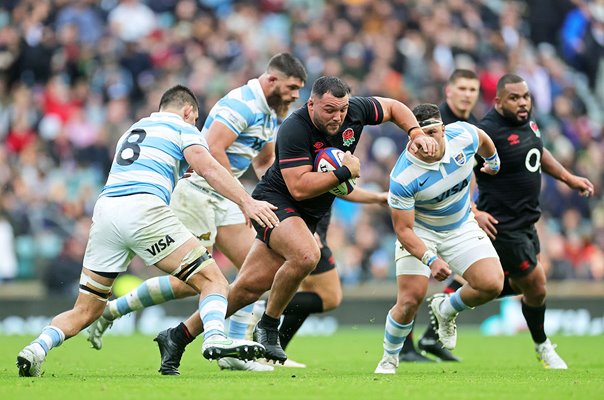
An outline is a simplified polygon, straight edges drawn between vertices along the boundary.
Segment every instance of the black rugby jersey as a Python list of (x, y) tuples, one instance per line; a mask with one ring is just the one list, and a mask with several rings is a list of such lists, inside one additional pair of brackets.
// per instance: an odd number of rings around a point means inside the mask
[(351, 97), (349, 101), (349, 108), (343, 124), (337, 134), (332, 136), (320, 132), (311, 121), (306, 104), (285, 119), (278, 132), (275, 149), (275, 161), (257, 185), (252, 195), (255, 198), (262, 198), (262, 193), (276, 193), (284, 196), (298, 206), (297, 211), (305, 215), (315, 218), (320, 218), (329, 210), (335, 198), (333, 194), (328, 192), (313, 198), (297, 201), (291, 196), (281, 173), (281, 169), (290, 168), (305, 165), (313, 165), (316, 154), (321, 148), (334, 147), (354, 153), (362, 132), (365, 125), (376, 125), (382, 123), (383, 117), (383, 111), (379, 102), (371, 97)]
[(492, 139), (497, 149), (501, 162), (501, 169), (497, 175), (492, 176), (479, 171), (484, 162), (481, 158), (477, 158), (478, 164), (474, 169), (479, 192), (477, 208), (494, 216), (500, 223), (495, 227), (499, 231), (509, 231), (529, 227), (535, 223), (540, 217), (541, 213), (539, 198), (541, 187), (541, 158), (543, 150), (543, 144), (537, 124), (530, 117), (527, 122), (519, 124), (500, 115), (496, 110), (492, 108), (479, 123), (478, 127), (484, 130)]
[(462, 121), (467, 122), (474, 125), (478, 125), (478, 119), (472, 114), (466, 119), (461, 118), (455, 115), (454, 113), (446, 102), (444, 102), (439, 105), (439, 110), (441, 114), (442, 121), (446, 124), (455, 123), (453, 122)]

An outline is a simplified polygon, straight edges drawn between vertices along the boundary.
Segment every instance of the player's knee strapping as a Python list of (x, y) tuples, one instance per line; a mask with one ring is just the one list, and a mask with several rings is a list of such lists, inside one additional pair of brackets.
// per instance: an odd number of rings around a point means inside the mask
[[(79, 292), (85, 294), (91, 295), (106, 303), (111, 294), (111, 285), (106, 285), (96, 281), (94, 278), (88, 275), (84, 272), (81, 273), (79, 284)], [(94, 272), (104, 277), (115, 279), (118, 275), (118, 273), (102, 273)]]
[(203, 246), (199, 246), (190, 251), (183, 259), (179, 267), (171, 273), (171, 274), (186, 283), (190, 278), (192, 276), (210, 264), (214, 262), (214, 261), (211, 255)]

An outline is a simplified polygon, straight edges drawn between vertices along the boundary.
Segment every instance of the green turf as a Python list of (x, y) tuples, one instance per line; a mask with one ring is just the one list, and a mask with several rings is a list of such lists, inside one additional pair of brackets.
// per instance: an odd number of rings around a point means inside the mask
[(259, 373), (220, 371), (215, 363), (210, 363), (200, 356), (200, 342), (194, 342), (184, 355), (180, 377), (163, 377), (156, 372), (159, 358), (157, 348), (148, 336), (121, 337), (110, 336), (105, 339), (105, 347), (101, 352), (89, 349), (83, 336), (72, 339), (60, 348), (54, 349), (44, 365), (44, 375), (40, 378), (19, 378), (14, 364), (16, 354), (32, 337), (0, 337), (0, 399), (77, 399), (81, 400), (172, 399), (210, 400), (233, 399), (365, 399), (369, 400), (446, 399), (604, 399), (604, 337), (556, 337), (552, 340), (559, 345), (559, 351), (571, 368), (565, 371), (545, 370), (536, 361), (528, 333), (512, 337), (485, 337), (470, 329), (461, 328), (456, 353), (463, 358), (463, 363), (402, 364), (395, 376), (374, 375), (373, 371), (381, 355), (382, 330), (341, 328), (335, 337), (301, 337), (294, 340), (288, 352), (291, 358), (308, 365), (307, 369), (278, 368), (275, 373)]

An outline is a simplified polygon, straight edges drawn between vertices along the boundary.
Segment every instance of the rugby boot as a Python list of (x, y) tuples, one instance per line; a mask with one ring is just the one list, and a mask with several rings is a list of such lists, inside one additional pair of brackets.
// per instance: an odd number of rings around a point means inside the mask
[(212, 335), (212, 336), (204, 340), (202, 347), (202, 354), (206, 359), (211, 360), (220, 359), (226, 357), (231, 357), (243, 360), (252, 360), (264, 356), (265, 350), (264, 346), (256, 342), (242, 339), (231, 339), (221, 335)]
[(266, 327), (262, 325), (262, 320), (256, 326), (253, 332), (253, 339), (263, 345), (265, 349), (265, 353), (264, 357), (268, 360), (272, 360), (275, 362), (280, 362), (282, 365), (287, 360), (287, 356), (280, 344), (278, 328)]
[(42, 375), (41, 368), (42, 364), (44, 361), (44, 357), (38, 355), (30, 345), (29, 345), (19, 352), (17, 359), (16, 364), (19, 370), (19, 376), (24, 377), (38, 377)]
[(171, 328), (160, 332), (154, 340), (158, 343), (161, 357), (161, 363), (159, 371), (163, 375), (180, 375), (178, 368), (179, 368), (182, 357), (186, 347), (180, 345), (172, 339), (172, 332), (177, 328)]
[(567, 369), (568, 367), (564, 360), (559, 356), (555, 350), (557, 346), (551, 343), (551, 342), (548, 338), (544, 343), (536, 344), (535, 347), (537, 355), (537, 359), (541, 362), (546, 369)]
[(253, 371), (256, 372), (269, 372), (274, 371), (274, 367), (270, 365), (264, 364), (258, 361), (250, 360), (246, 361), (231, 357), (225, 357), (218, 360), (218, 366), (223, 370)]
[(383, 357), (378, 364), (374, 372), (376, 374), (395, 374), (399, 364), (399, 359), (396, 354), (392, 354), (384, 353)]
[(448, 299), (448, 296), (434, 296), (430, 303), (430, 308), (432, 312), (432, 315), (438, 324), (437, 333), (438, 331), (439, 340), (445, 349), (451, 350), (456, 347), (457, 335), (456, 323), (455, 322), (457, 314), (448, 317), (442, 314), (440, 310), (441, 304)]
[(91, 324), (88, 330), (88, 336), (87, 340), (91, 343), (91, 347), (98, 350), (102, 350), (102, 337), (105, 332), (113, 325), (113, 321), (109, 320), (102, 315), (101, 317)]
[(414, 349), (410, 349), (412, 350), (402, 351), (400, 352), (398, 358), (399, 358), (399, 362), (436, 362), (433, 359), (426, 357)]

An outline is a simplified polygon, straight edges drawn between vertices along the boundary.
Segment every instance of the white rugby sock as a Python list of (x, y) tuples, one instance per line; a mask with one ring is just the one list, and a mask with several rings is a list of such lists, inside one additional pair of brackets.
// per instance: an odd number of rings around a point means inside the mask
[(148, 307), (166, 302), (175, 298), (175, 294), (170, 284), (170, 278), (167, 276), (156, 277), (148, 279), (136, 288), (127, 294), (109, 302), (103, 314), (104, 317), (110, 320), (114, 320), (132, 312)]
[(209, 294), (209, 295), (202, 299), (200, 299), (199, 308), (200, 316), (202, 320), (204, 328), (204, 340), (214, 335), (226, 336), (224, 332), (224, 324), (227, 306), (227, 300), (222, 294)]
[(413, 320), (407, 324), (400, 324), (393, 319), (391, 315), (391, 311), (389, 311), (385, 325), (384, 339), (383, 344), (384, 352), (391, 355), (398, 354), (402, 348), (406, 338), (411, 331), (413, 326)]
[(440, 306), (440, 311), (445, 317), (449, 318), (456, 315), (460, 312), (467, 309), (471, 308), (464, 303), (461, 298), (461, 292), (462, 288), (459, 288), (457, 291), (443, 301)]
[(247, 330), (249, 325), (252, 318), (252, 312), (254, 308), (254, 302), (234, 313), (229, 319), (229, 330), (228, 337), (235, 339), (245, 339)]
[(57, 327), (51, 326), (50, 325), (45, 327), (41, 333), (31, 344), (34, 351), (39, 355), (44, 356), (54, 347), (58, 347), (63, 343), (65, 339), (65, 335), (62, 330)]

